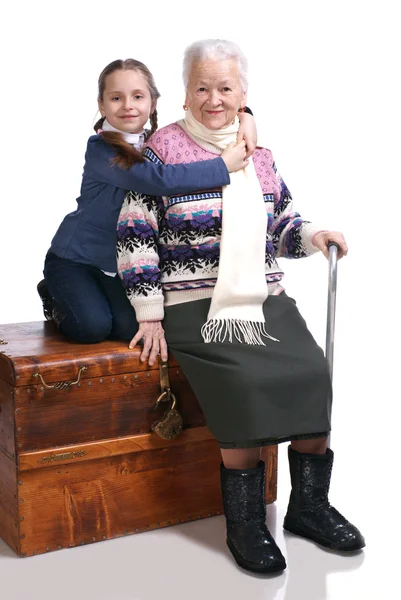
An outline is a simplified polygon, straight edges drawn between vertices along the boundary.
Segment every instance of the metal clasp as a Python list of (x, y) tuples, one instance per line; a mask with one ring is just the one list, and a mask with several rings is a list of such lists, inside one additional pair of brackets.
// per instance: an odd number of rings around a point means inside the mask
[(162, 361), (159, 357), (159, 372), (160, 382), (161, 394), (157, 400), (154, 409), (155, 410), (157, 409), (160, 402), (170, 402), (172, 398), (174, 403), (171, 408), (174, 408), (176, 401), (171, 391), (170, 384), (168, 368), (168, 361)]
[(167, 361), (163, 361), (159, 358), (159, 369), (160, 381), (160, 385), (162, 392), (166, 392), (170, 393), (170, 384), (168, 370), (168, 363)]
[(72, 386), (77, 385), (80, 381), (81, 376), (82, 372), (86, 371), (87, 367), (84, 366), (79, 369), (78, 376), (76, 381), (61, 381), (51, 385), (47, 385), (40, 373), (34, 373), (32, 376), (36, 378), (39, 377), (44, 387), (47, 389), (65, 390)]

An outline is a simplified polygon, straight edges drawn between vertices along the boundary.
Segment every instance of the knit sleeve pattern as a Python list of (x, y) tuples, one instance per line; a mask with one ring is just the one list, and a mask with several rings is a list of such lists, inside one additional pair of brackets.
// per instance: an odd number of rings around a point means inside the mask
[(117, 268), (128, 298), (135, 311), (138, 322), (149, 321), (161, 321), (164, 317), (164, 301), (161, 282), (160, 260), (158, 250), (159, 222), (164, 212), (163, 198), (151, 196), (130, 191), (126, 194), (117, 225)]
[(292, 197), (289, 190), (274, 164), (273, 166), (279, 186), (279, 192), (275, 200), (273, 221), (271, 231), (276, 258), (283, 257), (293, 259), (307, 257), (319, 251), (317, 247), (314, 246), (313, 241), (315, 235), (324, 230), (315, 226), (309, 221), (304, 220), (299, 213), (295, 210)]

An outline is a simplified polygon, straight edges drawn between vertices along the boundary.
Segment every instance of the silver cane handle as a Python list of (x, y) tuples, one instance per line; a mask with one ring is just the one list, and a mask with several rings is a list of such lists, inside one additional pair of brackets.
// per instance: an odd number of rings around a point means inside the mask
[(328, 246), (329, 252), (329, 267), (328, 290), (327, 318), (326, 341), (326, 358), (328, 362), (330, 371), (330, 376), (332, 379), (333, 373), (334, 347), (335, 320), (336, 302), (337, 278), (337, 263), (339, 247), (336, 243), (330, 242)]

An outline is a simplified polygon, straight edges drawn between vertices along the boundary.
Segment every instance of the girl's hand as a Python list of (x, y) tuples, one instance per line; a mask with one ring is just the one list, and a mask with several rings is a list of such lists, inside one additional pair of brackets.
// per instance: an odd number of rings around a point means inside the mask
[(149, 365), (152, 366), (155, 362), (159, 353), (160, 353), (162, 361), (167, 361), (168, 357), (167, 343), (165, 339), (164, 330), (160, 321), (153, 321), (149, 322), (143, 322), (139, 323), (139, 329), (137, 333), (131, 341), (128, 348), (133, 349), (142, 338), (144, 340), (142, 352), (140, 358), (142, 362), (143, 362), (149, 358)]
[(334, 242), (339, 246), (338, 255), (338, 259), (340, 259), (348, 254), (348, 247), (344, 237), (342, 233), (338, 232), (331, 232), (323, 231), (315, 234), (313, 241), (313, 245), (320, 249), (327, 259), (329, 257), (329, 253), (328, 246), (330, 242)]
[(257, 142), (257, 132), (255, 120), (253, 116), (247, 113), (239, 113), (240, 127), (237, 136), (237, 142), (245, 141), (247, 150), (246, 154), (246, 158), (250, 157), (256, 148)]
[(225, 163), (229, 172), (234, 172), (242, 169), (246, 167), (249, 163), (246, 159), (246, 148), (245, 141), (241, 141), (243, 142), (237, 143), (233, 142), (228, 145), (226, 149), (222, 152), (221, 156)]

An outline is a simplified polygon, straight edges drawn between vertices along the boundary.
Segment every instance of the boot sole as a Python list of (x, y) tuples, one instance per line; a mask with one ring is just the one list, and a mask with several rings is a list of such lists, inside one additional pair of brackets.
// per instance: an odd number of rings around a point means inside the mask
[(285, 570), (286, 564), (283, 566), (277, 565), (273, 567), (252, 567), (244, 561), (244, 559), (236, 552), (235, 548), (234, 548), (227, 539), (227, 545), (237, 564), (242, 568), (247, 571), (259, 574), (272, 574), (281, 572)]
[(362, 549), (366, 546), (365, 542), (363, 545), (359, 544), (351, 547), (343, 547), (328, 540), (326, 541), (318, 540), (310, 534), (301, 530), (297, 530), (296, 528), (292, 528), (287, 526), (283, 526), (283, 529), (293, 534), (303, 538), (307, 539), (324, 548), (328, 548), (332, 550), (335, 550), (343, 552), (354, 552)]

